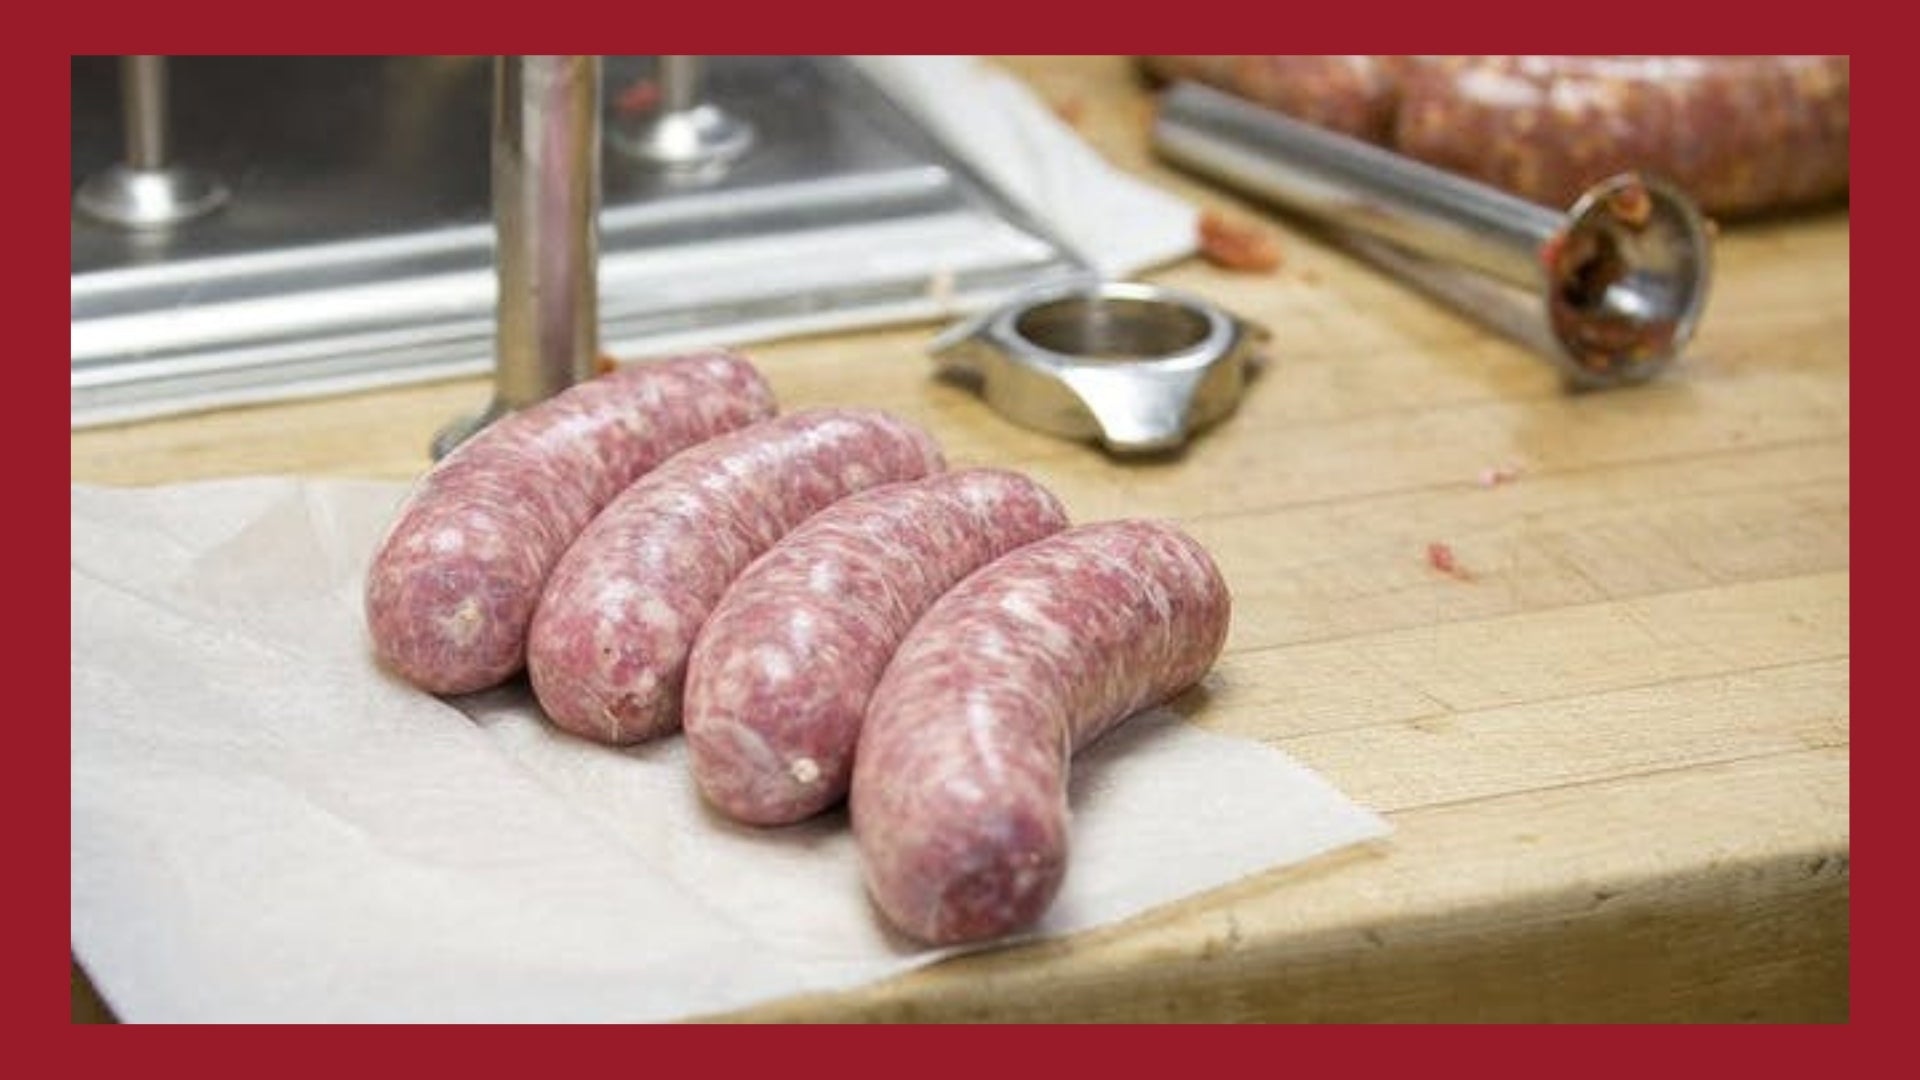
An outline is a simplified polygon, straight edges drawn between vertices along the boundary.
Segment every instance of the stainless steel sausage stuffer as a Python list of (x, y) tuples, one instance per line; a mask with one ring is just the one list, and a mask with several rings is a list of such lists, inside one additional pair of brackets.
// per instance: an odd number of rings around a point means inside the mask
[(998, 308), (948, 329), (932, 343), (932, 353), (942, 370), (979, 383), (987, 404), (1018, 424), (1067, 439), (1096, 440), (1112, 453), (1126, 455), (1169, 451), (1184, 444), (1193, 433), (1229, 415), (1242, 395), (1250, 360), (1269, 335), (1263, 327), (1230, 314), (1197, 297), (1161, 286), (1119, 282), (1068, 282), (1025, 292)]
[(1711, 242), (1706, 222), (1687, 195), (1653, 177), (1627, 173), (1598, 182), (1564, 214), (1353, 138), (1324, 130), (1200, 84), (1181, 82), (1162, 95), (1152, 138), (1155, 151), (1176, 164), (1258, 195), (1331, 228), (1358, 254), (1539, 350), (1577, 388), (1603, 388), (1642, 382), (1660, 372), (1690, 341), (1709, 293)]

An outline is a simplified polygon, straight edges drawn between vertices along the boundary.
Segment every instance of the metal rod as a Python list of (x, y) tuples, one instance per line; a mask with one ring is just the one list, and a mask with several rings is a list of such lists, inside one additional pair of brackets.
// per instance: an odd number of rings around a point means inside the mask
[(228, 190), (211, 174), (169, 162), (166, 57), (154, 55), (122, 57), (120, 65), (124, 141), (123, 160), (85, 179), (74, 195), (75, 210), (92, 219), (128, 229), (155, 230), (177, 225), (215, 210), (228, 200)]
[(123, 56), (121, 63), (121, 75), (125, 132), (125, 163), (134, 169), (158, 170), (167, 164), (166, 70), (165, 57), (155, 55)]
[[(1154, 149), (1175, 163), (1259, 195), (1329, 227), (1403, 248), (1403, 259), (1374, 259), (1413, 279), (1406, 259), (1431, 259), (1433, 273), (1467, 270), (1530, 291), (1538, 301), (1529, 317), (1539, 326), (1520, 337), (1558, 344), (1548, 356), (1581, 388), (1643, 381), (1665, 366), (1689, 341), (1706, 299), (1711, 259), (1706, 221), (1683, 192), (1634, 173), (1609, 178), (1589, 189), (1568, 212), (1560, 212), (1352, 138), (1333, 133), (1199, 84), (1181, 81), (1164, 93), (1153, 131)], [(1438, 296), (1458, 290), (1435, 290), (1431, 273), (1421, 272), (1419, 284)]]
[(597, 353), (597, 215), (599, 199), (599, 57), (503, 57), (498, 64), (492, 170), (497, 247), (498, 307), (496, 389), (502, 404), (511, 410), (533, 404), (591, 376)]
[(592, 376), (598, 356), (597, 246), (600, 193), (600, 59), (596, 56), (502, 57), (496, 61), (491, 165), (496, 239), (497, 287), (494, 398), (486, 413), (454, 423), (437, 435), (432, 449), (436, 458), (501, 415), (538, 403)]
[(1155, 145), (1170, 157), (1246, 188), (1270, 194), (1324, 221), (1382, 237), (1433, 257), (1466, 265), (1521, 286), (1536, 286), (1544, 280), (1536, 252), (1562, 226), (1562, 214), (1355, 139), (1339, 136), (1205, 86), (1185, 83), (1174, 86), (1162, 100)]
[(663, 56), (658, 57), (657, 75), (660, 92), (660, 109), (669, 113), (683, 112), (700, 104), (700, 91), (703, 74), (702, 58), (698, 56)]

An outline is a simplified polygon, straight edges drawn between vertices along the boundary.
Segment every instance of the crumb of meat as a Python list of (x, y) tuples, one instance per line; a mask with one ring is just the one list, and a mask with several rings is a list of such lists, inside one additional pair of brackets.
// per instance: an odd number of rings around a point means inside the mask
[(1642, 229), (1651, 221), (1652, 203), (1650, 194), (1643, 184), (1634, 179), (1608, 196), (1608, 209), (1615, 218), (1631, 229)]
[(1453, 551), (1449, 545), (1443, 542), (1435, 541), (1427, 544), (1426, 555), (1428, 564), (1436, 570), (1460, 580), (1472, 580), (1472, 574), (1459, 564)]
[(595, 377), (615, 372), (618, 368), (618, 362), (608, 354), (601, 353), (596, 356), (594, 367), (594, 373)]
[(1200, 251), (1209, 262), (1229, 270), (1254, 273), (1269, 273), (1278, 269), (1283, 261), (1280, 245), (1271, 233), (1247, 223), (1231, 221), (1216, 211), (1208, 210), (1201, 215), (1198, 228)]
[(1515, 481), (1519, 477), (1521, 470), (1519, 465), (1510, 463), (1485, 467), (1480, 471), (1476, 479), (1481, 488), (1490, 488)]
[(661, 88), (653, 78), (643, 76), (635, 80), (619, 91), (614, 100), (616, 112), (629, 115), (649, 111), (658, 104), (661, 98)]

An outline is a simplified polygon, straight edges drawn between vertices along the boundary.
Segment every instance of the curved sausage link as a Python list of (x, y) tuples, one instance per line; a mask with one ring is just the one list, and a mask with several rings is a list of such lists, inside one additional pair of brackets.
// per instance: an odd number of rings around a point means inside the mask
[(1195, 683), (1215, 661), (1227, 635), (1231, 604), (1225, 582), (1204, 547), (1169, 524), (1140, 520), (1099, 523), (1070, 529), (1012, 552), (962, 581), (933, 605), (904, 639), (872, 697), (857, 748), (850, 802), (853, 826), (869, 891), (889, 920), (908, 935), (934, 944), (998, 937), (1035, 921), (1050, 904), (1064, 878), (1068, 849), (1067, 768), (1072, 753), (1130, 715)]
[(931, 435), (901, 420), (873, 410), (817, 409), (796, 412), (728, 434), (677, 455), (624, 491), (596, 517), (556, 566), (533, 617), (528, 644), (528, 667), (536, 697), (550, 719), (565, 730), (609, 744), (633, 744), (677, 729), (687, 658), (697, 633), (736, 576), (791, 529), (816, 512), (855, 491), (943, 471), (943, 457)]
[(636, 478), (685, 447), (774, 415), (774, 394), (746, 358), (724, 350), (629, 366), (584, 382), (529, 408), (507, 415), (469, 438), (422, 477), (401, 507), (371, 559), (363, 601), (376, 658), (387, 668), (430, 693), (451, 694), (480, 690), (508, 679), (524, 665), (527, 627), (546, 578), (569, 544), (603, 506)]
[(1562, 210), (1589, 187), (1616, 173), (1642, 170), (1684, 188), (1709, 215), (1733, 218), (1836, 200), (1847, 193), (1850, 173), (1850, 59), (1845, 56), (1154, 56), (1141, 58), (1144, 69), (1162, 79), (1194, 78), (1298, 119), (1390, 147), (1408, 156)]
[(786, 824), (820, 812), (845, 797), (866, 702), (902, 638), (927, 607), (962, 578), (1010, 551), (1067, 527), (1067, 515), (1056, 498), (1041, 485), (1017, 473), (995, 469), (969, 469), (881, 487), (849, 497), (820, 512), (779, 542), (735, 581), (702, 629), (689, 659), (683, 716), (694, 778), (710, 803), (737, 820), (754, 824)]
[(1730, 218), (1835, 199), (1847, 192), (1849, 180), (1849, 58), (1842, 56), (1652, 56), (1630, 57), (1512, 56), (1429, 58), (1402, 65), (1400, 106), (1393, 138), (1400, 152), (1557, 208), (1568, 206), (1587, 187), (1615, 173), (1637, 170), (1653, 173), (1685, 189), (1708, 214)]

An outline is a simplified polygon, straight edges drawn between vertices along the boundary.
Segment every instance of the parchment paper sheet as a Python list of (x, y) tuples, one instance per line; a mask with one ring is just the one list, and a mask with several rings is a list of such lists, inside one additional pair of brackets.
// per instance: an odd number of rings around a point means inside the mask
[[(772, 832), (733, 827), (703, 807), (687, 773), (680, 739), (621, 751), (566, 737), (542, 721), (524, 683), (448, 702), (411, 689), (372, 664), (360, 603), (364, 562), (406, 488), (394, 483), (259, 478), (142, 489), (71, 488), (71, 933), (74, 950), (123, 1021), (660, 1021), (706, 1014), (803, 991), (848, 987), (897, 973), (943, 955), (889, 936), (864, 896), (845, 814)], [(1073, 859), (1064, 890), (1038, 933), (1060, 934), (1105, 924), (1242, 877), (1386, 833), (1384, 823), (1277, 750), (1152, 713), (1137, 717), (1075, 761)]]

